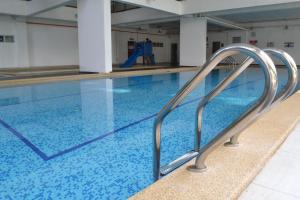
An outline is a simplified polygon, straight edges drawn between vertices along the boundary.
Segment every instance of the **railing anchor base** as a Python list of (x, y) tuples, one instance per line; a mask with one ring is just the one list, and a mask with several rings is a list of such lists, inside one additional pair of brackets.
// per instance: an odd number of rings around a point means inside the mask
[(200, 173), (207, 171), (207, 167), (205, 166), (199, 168), (195, 165), (191, 165), (187, 167), (187, 170), (191, 172), (195, 172)]
[(224, 146), (227, 147), (238, 147), (239, 145), (238, 141), (237, 143), (233, 143), (229, 141), (229, 142), (224, 143)]

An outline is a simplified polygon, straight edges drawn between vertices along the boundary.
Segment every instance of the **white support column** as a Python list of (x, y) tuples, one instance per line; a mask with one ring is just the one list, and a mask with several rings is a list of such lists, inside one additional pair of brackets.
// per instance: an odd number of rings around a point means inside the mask
[(112, 72), (112, 60), (111, 27), (111, 0), (78, 0), (78, 27), (79, 49), (79, 56), (80, 72)]
[(205, 18), (201, 18), (197, 17), (198, 18), (190, 17), (182, 17), (180, 20), (180, 65), (183, 66), (200, 66), (204, 64), (206, 60), (206, 48), (207, 28), (207, 21)]

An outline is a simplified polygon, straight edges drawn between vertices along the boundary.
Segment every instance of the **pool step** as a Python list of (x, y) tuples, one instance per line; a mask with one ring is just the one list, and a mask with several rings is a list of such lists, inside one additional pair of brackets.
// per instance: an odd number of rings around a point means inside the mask
[(162, 166), (160, 169), (161, 176), (167, 175), (169, 173), (181, 166), (187, 162), (191, 160), (197, 156), (198, 154), (198, 152), (196, 152), (193, 150), (192, 150), (175, 160), (171, 162), (166, 165)]

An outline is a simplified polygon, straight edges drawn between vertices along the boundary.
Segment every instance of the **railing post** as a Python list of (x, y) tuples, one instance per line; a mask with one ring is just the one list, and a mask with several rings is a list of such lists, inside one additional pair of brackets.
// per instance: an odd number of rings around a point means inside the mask
[(160, 154), (161, 136), (161, 122), (157, 120), (155, 120), (153, 132), (153, 177), (154, 181), (157, 181), (160, 177)]
[(196, 122), (195, 130), (196, 134), (195, 135), (195, 146), (194, 150), (195, 152), (199, 152), (201, 143), (201, 134), (202, 130), (201, 132), (202, 126), (202, 116), (203, 110), (201, 107), (200, 109), (197, 113), (196, 111), (196, 117), (195, 124)]
[(275, 98), (278, 84), (277, 73), (273, 62), (267, 54), (261, 50), (256, 49), (254, 55), (253, 53), (254, 49), (250, 50), (251, 49), (244, 48), (244, 53), (251, 58), (244, 61), (242, 65), (231, 73), (231, 74), (215, 87), (215, 89), (208, 94), (199, 104), (197, 109), (198, 111), (202, 110), (198, 107), (205, 107), (206, 103), (217, 95), (242, 72), (253, 62), (252, 58), (253, 59), (260, 64), (264, 72), (265, 78), (265, 86), (264, 91), (262, 95), (258, 101), (252, 107), (233, 122), (207, 144), (200, 150), (194, 165), (188, 167), (188, 170), (194, 172), (204, 172), (207, 168), (205, 164), (205, 161), (207, 157), (212, 151), (226, 140), (230, 139), (231, 143), (227, 144), (233, 145), (237, 145), (238, 143), (236, 135), (246, 128), (248, 126), (258, 117), (258, 113), (271, 104)]
[[(298, 82), (298, 77), (297, 66), (294, 60), (289, 54), (282, 50), (278, 49), (263, 49), (266, 53), (273, 56), (279, 60), (284, 64), (287, 69), (288, 73), (288, 80), (284, 88), (277, 94), (272, 103), (261, 110), (260, 114), (267, 111), (269, 109), (273, 106), (282, 101), (288, 98), (294, 92)], [(224, 146), (229, 147), (235, 147), (239, 145), (238, 139), (241, 133), (242, 132), (240, 132), (230, 138), (230, 141), (225, 143)]]
[[(244, 53), (251, 58), (248, 59), (239, 67), (231, 72), (229, 76), (216, 86), (216, 88), (205, 97), (199, 104), (197, 109), (196, 118), (195, 152), (192, 153), (188, 156), (171, 163), (172, 167), (164, 170), (169, 172), (180, 164), (184, 163), (197, 156), (195, 164), (188, 168), (192, 171), (202, 172), (206, 170), (205, 161), (210, 152), (225, 141), (232, 137), (243, 130), (246, 127), (257, 117), (259, 112), (273, 101), (276, 94), (277, 86), (277, 75), (275, 67), (272, 61), (266, 53), (256, 47), (249, 45), (234, 44), (217, 51), (214, 55), (195, 76), (182, 87), (179, 91), (162, 109), (158, 114), (155, 120), (153, 134), (154, 138), (153, 171), (153, 176), (155, 181), (159, 179), (161, 175), (160, 160), (161, 130), (161, 126), (165, 117), (182, 102), (185, 97), (192, 92), (195, 87), (225, 58), (234, 55), (241, 53)], [(265, 88), (263, 94), (256, 104), (251, 107), (248, 111), (243, 114), (211, 141), (200, 150), (201, 137), (202, 113), (205, 105), (213, 98), (226, 88), (227, 85), (229, 84), (253, 62), (253, 59), (263, 67), (266, 82), (265, 80)]]
[(240, 136), (237, 134), (233, 136), (232, 136), (228, 142), (224, 143), (224, 146), (229, 147), (235, 147), (239, 146), (238, 137)]

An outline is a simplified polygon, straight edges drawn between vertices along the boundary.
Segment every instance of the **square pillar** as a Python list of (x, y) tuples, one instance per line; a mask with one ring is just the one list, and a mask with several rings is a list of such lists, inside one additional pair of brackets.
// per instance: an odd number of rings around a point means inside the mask
[(206, 59), (206, 51), (207, 25), (207, 21), (205, 18), (199, 17), (182, 17), (180, 20), (180, 65), (183, 66), (201, 66), (205, 63)]
[(112, 72), (112, 55), (111, 32), (111, 0), (78, 0), (78, 28), (79, 50), (79, 63), (81, 72)]

